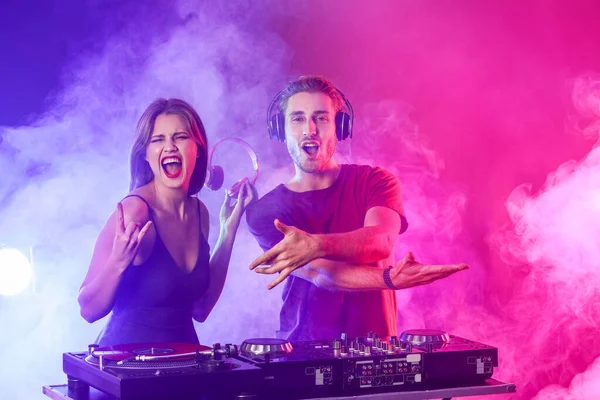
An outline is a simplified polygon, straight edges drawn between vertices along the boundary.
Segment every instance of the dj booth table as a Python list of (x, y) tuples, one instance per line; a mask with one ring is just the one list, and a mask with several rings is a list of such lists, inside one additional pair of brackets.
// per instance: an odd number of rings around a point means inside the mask
[[(436, 399), (450, 399), (454, 397), (460, 397), (512, 393), (516, 392), (516, 386), (510, 383), (506, 383), (490, 378), (480, 385), (442, 388), (438, 389), (391, 392), (383, 393), (351, 396), (333, 397), (320, 397), (319, 400), (413, 400)], [(55, 400), (116, 400), (116, 398), (90, 387), (89, 392), (81, 393), (76, 395), (70, 392), (66, 384), (60, 385), (49, 385), (43, 386), (42, 391), (49, 398)], [(259, 400), (259, 398), (251, 397), (245, 397), (249, 400)]]

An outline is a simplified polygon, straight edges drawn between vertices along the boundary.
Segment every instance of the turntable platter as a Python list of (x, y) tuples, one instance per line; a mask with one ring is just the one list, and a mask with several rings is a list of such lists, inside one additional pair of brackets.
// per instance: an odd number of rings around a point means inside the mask
[(286, 340), (273, 338), (254, 338), (252, 339), (248, 339), (243, 342), (240, 349), (242, 354), (248, 357), (259, 356), (263, 356), (267, 355), (274, 358), (281, 357), (292, 352), (292, 344)]
[(110, 346), (93, 348), (85, 359), (87, 363), (101, 368), (128, 369), (150, 369), (154, 370), (193, 367), (198, 367), (201, 363), (208, 368), (219, 368), (222, 363), (210, 359), (212, 355), (212, 348), (205, 346), (193, 344), (179, 343), (136, 343), (132, 344), (125, 344)]

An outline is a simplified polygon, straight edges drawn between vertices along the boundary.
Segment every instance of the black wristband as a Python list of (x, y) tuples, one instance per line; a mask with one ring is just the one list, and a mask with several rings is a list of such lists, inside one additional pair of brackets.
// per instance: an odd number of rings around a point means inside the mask
[(383, 272), (383, 278), (385, 285), (389, 288), (393, 290), (400, 290), (394, 284), (390, 276), (390, 270), (394, 267), (392, 266), (388, 266)]

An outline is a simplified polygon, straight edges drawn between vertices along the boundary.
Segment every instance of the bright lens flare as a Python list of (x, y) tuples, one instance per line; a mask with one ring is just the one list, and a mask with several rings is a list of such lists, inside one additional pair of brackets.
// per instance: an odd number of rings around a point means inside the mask
[(17, 295), (26, 289), (30, 282), (33, 276), (33, 269), (28, 259), (18, 250), (11, 248), (2, 248), (0, 251), (0, 295), (7, 296)]

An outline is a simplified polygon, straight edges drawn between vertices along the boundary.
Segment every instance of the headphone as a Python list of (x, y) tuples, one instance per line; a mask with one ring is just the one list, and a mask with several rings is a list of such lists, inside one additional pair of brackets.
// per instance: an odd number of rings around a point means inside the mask
[[(280, 111), (274, 112), (275, 107), (280, 100), (285, 89), (277, 94), (270, 104), (267, 111), (267, 125), (270, 139), (277, 140), (281, 142), (285, 142), (285, 115)], [(341, 141), (352, 137), (352, 130), (354, 115), (352, 107), (349, 101), (339, 89), (334, 88), (344, 101), (348, 110), (348, 113), (340, 110), (336, 113), (335, 117), (336, 135), (338, 140)]]
[[(218, 165), (212, 165), (212, 159), (215, 149), (221, 144), (226, 141), (232, 141), (238, 143), (246, 150), (252, 161), (254, 174), (250, 181), (254, 185), (259, 175), (260, 169), (258, 159), (255, 152), (248, 143), (241, 139), (233, 137), (225, 138), (215, 144), (211, 150), (208, 157), (207, 178), (205, 185), (208, 188), (214, 191), (220, 190), (224, 182), (224, 171), (222, 167)], [(242, 179), (233, 185), (227, 191), (228, 196), (233, 197), (237, 196), (242, 184)]]

